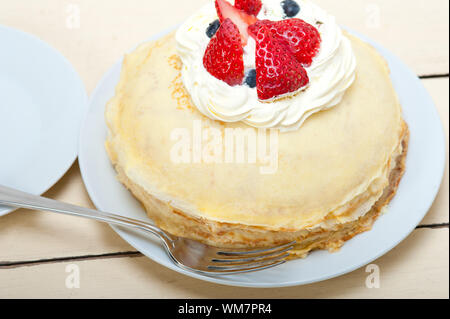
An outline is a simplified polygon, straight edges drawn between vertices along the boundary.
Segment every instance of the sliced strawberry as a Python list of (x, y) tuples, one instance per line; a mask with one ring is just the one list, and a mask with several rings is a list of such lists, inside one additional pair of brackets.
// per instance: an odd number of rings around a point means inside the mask
[(248, 14), (236, 8), (229, 3), (225, 0), (216, 0), (215, 4), (217, 12), (220, 22), (222, 22), (227, 18), (231, 19), (233, 23), (237, 26), (241, 35), (242, 40), (242, 44), (245, 46), (247, 44), (248, 34), (247, 28), (248, 30), (249, 25), (253, 24), (259, 20), (256, 17)]
[(262, 4), (261, 0), (235, 0), (235, 7), (251, 15), (257, 16), (261, 9), (262, 5)]
[(257, 91), (259, 100), (269, 100), (286, 94), (295, 92), (301, 88), (308, 84), (309, 80), (306, 71), (301, 64), (286, 46), (274, 37), (268, 27), (262, 25), (256, 33), (251, 32), (256, 42), (256, 55)]
[(225, 82), (231, 86), (237, 85), (242, 83), (244, 76), (243, 48), (241, 43), (241, 39), (239, 31), (236, 25), (231, 20), (227, 18), (222, 23), (220, 27), (208, 45), (203, 60), (203, 64), (207, 71), (216, 78)]
[(320, 35), (317, 29), (313, 26), (300, 19), (293, 18), (275, 22), (267, 20), (258, 21), (258, 22), (249, 27), (249, 32), (254, 35), (261, 26), (265, 26), (269, 28), (273, 36), (288, 46), (296, 57), (302, 64), (303, 66), (307, 66), (311, 65), (313, 59), (320, 49), (321, 39)]
[(249, 35), (255, 38), (258, 32), (261, 27), (265, 26), (270, 29), (275, 25), (275, 23), (274, 21), (266, 20), (258, 20), (258, 21), (248, 27), (248, 31)]

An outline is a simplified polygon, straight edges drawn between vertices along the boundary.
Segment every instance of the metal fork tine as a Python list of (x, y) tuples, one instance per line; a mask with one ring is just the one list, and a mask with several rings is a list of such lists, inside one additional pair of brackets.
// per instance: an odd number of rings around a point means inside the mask
[(282, 261), (277, 261), (263, 265), (258, 266), (254, 267), (243, 268), (235, 269), (231, 268), (222, 270), (210, 270), (211, 274), (224, 275), (229, 275), (259, 271), (267, 269), (278, 266), (285, 263), (287, 261), (283, 260), (280, 260)]
[(259, 255), (263, 253), (270, 253), (287, 247), (292, 246), (297, 242), (293, 241), (292, 242), (285, 244), (273, 247), (262, 249), (247, 251), (249, 250), (238, 251), (234, 250), (226, 251), (221, 251), (217, 252), (218, 255), (227, 256), (240, 256), (253, 255), (257, 254)]
[(282, 261), (277, 262), (264, 266), (262, 266), (251, 268), (241, 270), (221, 271), (217, 271), (211, 272), (212, 274), (221, 275), (232, 275), (246, 273), (250, 272), (259, 271), (275, 267), (285, 263), (286, 261), (284, 260)]
[(292, 249), (295, 246), (290, 246), (286, 248), (278, 251), (277, 251), (253, 257), (245, 258), (234, 258), (216, 259), (212, 259), (212, 263), (213, 262), (224, 264), (235, 264), (252, 262), (261, 260), (266, 259), (270, 257), (275, 257)]
[(262, 267), (270, 265), (283, 259), (289, 256), (289, 255), (290, 254), (286, 253), (284, 254), (271, 259), (262, 261), (249, 263), (245, 264), (241, 264), (226, 266), (210, 266), (206, 267), (210, 270), (215, 271), (228, 271), (247, 270)]

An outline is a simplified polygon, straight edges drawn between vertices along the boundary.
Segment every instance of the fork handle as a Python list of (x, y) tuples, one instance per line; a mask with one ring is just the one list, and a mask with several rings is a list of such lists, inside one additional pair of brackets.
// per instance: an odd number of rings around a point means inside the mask
[(0, 185), (0, 204), (18, 208), (23, 208), (40, 210), (54, 212), (74, 216), (83, 217), (120, 226), (121, 226), (143, 230), (151, 233), (159, 237), (166, 244), (170, 244), (173, 240), (171, 237), (158, 227), (142, 221), (114, 214), (65, 203), (40, 196), (38, 196)]

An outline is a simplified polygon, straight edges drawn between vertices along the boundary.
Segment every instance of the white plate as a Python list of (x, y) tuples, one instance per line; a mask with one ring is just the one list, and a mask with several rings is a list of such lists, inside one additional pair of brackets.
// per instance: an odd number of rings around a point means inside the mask
[[(0, 184), (35, 194), (42, 194), (61, 178), (77, 157), (79, 129), (87, 110), (87, 96), (83, 83), (68, 61), (58, 52), (34, 36), (0, 25), (0, 40), (1, 44), (0, 55)], [(0, 216), (12, 211), (12, 208), (0, 206)]]
[[(440, 186), (444, 170), (445, 148), (443, 131), (439, 117), (431, 99), (419, 80), (401, 61), (386, 50), (366, 38), (360, 37), (372, 44), (382, 53), (389, 63), (392, 73), (392, 79), (401, 101), (405, 119), (408, 123), (411, 131), (410, 147), (407, 159), (407, 169), (396, 195), (390, 204), (388, 213), (380, 217), (376, 222), (372, 230), (359, 235), (346, 243), (339, 252), (314, 251), (305, 259), (293, 260), (274, 268), (258, 272), (229, 276), (209, 277), (177, 268), (168, 257), (159, 242), (152, 237), (118, 227), (112, 227), (120, 236), (138, 250), (155, 261), (178, 272), (207, 281), (234, 286), (257, 287), (279, 287), (305, 284), (319, 281), (345, 274), (369, 263), (389, 251), (410, 234), (428, 211)], [(150, 221), (139, 203), (115, 178), (115, 172), (105, 152), (104, 143), (107, 133), (104, 118), (105, 103), (114, 95), (114, 89), (119, 79), (121, 64), (120, 60), (102, 79), (91, 98), (89, 112), (81, 132), (79, 158), (83, 179), (93, 202), (101, 210), (113, 212), (129, 217)], [(160, 38), (161, 34), (149, 40)]]

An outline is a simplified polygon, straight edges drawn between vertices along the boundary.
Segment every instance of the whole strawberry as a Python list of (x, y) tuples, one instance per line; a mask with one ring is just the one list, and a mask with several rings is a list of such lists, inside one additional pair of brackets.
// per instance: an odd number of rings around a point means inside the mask
[(238, 85), (243, 82), (244, 74), (243, 49), (241, 42), (241, 36), (237, 27), (230, 19), (225, 19), (218, 30), (215, 35), (210, 41), (205, 52), (203, 60), (203, 64), (207, 71), (216, 78), (225, 82), (231, 86)]
[(246, 12), (248, 14), (252, 15), (257, 16), (261, 9), (262, 5), (262, 4), (261, 0), (235, 0), (235, 6), (236, 8)]
[(321, 38), (317, 29), (313, 26), (300, 19), (293, 18), (275, 22), (276, 21), (262, 20), (257, 22), (249, 27), (249, 33), (255, 33), (262, 26), (269, 28), (273, 36), (288, 46), (299, 62), (301, 62), (303, 66), (310, 66), (314, 57), (316, 56), (320, 48)]
[(256, 42), (256, 83), (258, 98), (261, 100), (271, 100), (297, 91), (308, 84), (309, 80), (306, 71), (301, 64), (286, 46), (273, 36), (271, 30), (267, 27), (263, 25), (255, 32), (250, 33), (254, 38)]

